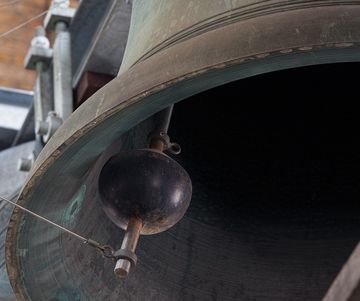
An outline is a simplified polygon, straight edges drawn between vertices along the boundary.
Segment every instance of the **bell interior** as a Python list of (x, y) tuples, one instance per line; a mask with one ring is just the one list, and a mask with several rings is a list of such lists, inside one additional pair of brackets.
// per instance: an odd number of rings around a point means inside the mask
[[(176, 105), (170, 128), (170, 136), (180, 144), (183, 151), (177, 158), (191, 176), (193, 183), (193, 198), (186, 219), (165, 236), (172, 236), (173, 243), (170, 249), (160, 248), (159, 258), (170, 257), (169, 261), (161, 267), (171, 271), (176, 280), (169, 280), (170, 286), (176, 283), (181, 287), (179, 294), (186, 300), (320, 300), (357, 243), (360, 232), (360, 198), (358, 167), (360, 155), (358, 140), (358, 119), (354, 94), (357, 85), (352, 75), (360, 64), (333, 64), (280, 71), (238, 81), (204, 92)], [(153, 243), (161, 246), (162, 237), (146, 237), (146, 243)]]
[[(358, 173), (359, 152), (356, 104), (357, 80), (352, 76), (359, 68), (360, 64), (333, 64), (292, 69), (265, 74), (230, 83), (193, 96), (176, 104), (170, 126), (169, 136), (182, 147), (182, 153), (174, 158), (189, 172), (193, 185), (193, 196), (189, 209), (182, 220), (168, 231), (155, 235), (141, 236), (137, 252), (138, 264), (128, 278), (121, 281), (113, 275), (113, 262), (102, 257), (92, 249), (82, 245), (75, 239), (30, 218), (25, 218), (19, 231), (18, 250), (25, 250), (19, 258), (19, 264), (24, 272), (22, 283), (30, 297), (37, 296), (38, 300), (274, 300), (320, 300), (358, 241), (360, 230), (359, 178)], [(96, 240), (119, 247), (123, 232), (108, 219), (101, 208), (97, 186), (99, 173), (107, 159), (122, 149), (146, 147), (147, 136), (154, 126), (150, 117), (122, 136), (120, 140), (104, 151), (84, 177), (81, 171), (84, 165), (78, 164), (77, 150), (61, 158), (43, 178), (43, 183), (34, 192), (38, 199), (28, 204), (29, 208), (46, 216), (79, 233), (85, 233)], [(71, 162), (72, 173), (67, 173), (59, 167), (66, 162)], [(79, 148), (85, 149), (88, 145), (79, 141)], [(95, 159), (89, 155), (83, 161), (91, 162)], [(57, 184), (48, 188), (55, 179)]]

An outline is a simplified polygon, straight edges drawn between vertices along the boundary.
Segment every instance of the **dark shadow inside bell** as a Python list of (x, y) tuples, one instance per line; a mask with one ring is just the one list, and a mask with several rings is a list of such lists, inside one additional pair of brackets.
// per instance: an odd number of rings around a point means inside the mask
[[(247, 79), (204, 92), (176, 105), (170, 129), (171, 137), (181, 144), (183, 152), (178, 159), (190, 173), (194, 184), (194, 200), (191, 207), (197, 211), (190, 213), (194, 218), (232, 230), (237, 230), (239, 220), (250, 219), (254, 222), (271, 222), (281, 226), (305, 224), (314, 227), (334, 226), (346, 216), (346, 223), (359, 222), (360, 203), (359, 176), (358, 172), (360, 155), (359, 132), (359, 119), (356, 94), (357, 86), (355, 74), (357, 64), (336, 64), (310, 67), (271, 73)], [(327, 233), (331, 238), (336, 233)]]
[[(189, 266), (180, 278), (184, 299), (205, 300), (211, 295), (216, 300), (320, 300), (360, 238), (359, 144), (359, 116), (357, 110), (357, 95), (358, 86), (356, 74), (360, 64), (333, 64), (294, 69), (266, 74), (232, 83), (201, 93), (175, 105), (170, 128), (170, 137), (181, 145), (183, 153), (175, 158), (190, 173), (193, 183), (193, 199), (185, 219), (169, 233), (175, 237), (182, 227), (181, 223), (191, 223), (192, 234), (185, 237), (183, 243), (188, 244), (183, 264)], [(194, 281), (206, 282), (209, 286), (195, 285)], [(162, 241), (160, 236), (144, 239)], [(217, 258), (216, 269), (212, 264), (212, 258)], [(211, 285), (211, 279), (218, 279), (217, 285)], [(202, 286), (203, 294), (197, 292)], [(172, 251), (176, 253), (177, 243)], [(206, 247), (198, 247), (205, 242)]]

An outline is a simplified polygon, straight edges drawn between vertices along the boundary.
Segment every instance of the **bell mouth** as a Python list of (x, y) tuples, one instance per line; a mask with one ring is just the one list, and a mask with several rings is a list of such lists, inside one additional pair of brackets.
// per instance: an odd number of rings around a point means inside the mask
[[(151, 277), (151, 285), (167, 292), (168, 298), (175, 289), (185, 299), (206, 300), (215, 294), (215, 300), (239, 300), (256, 296), (261, 300), (300, 300), (321, 300), (332, 282), (358, 242), (360, 233), (360, 199), (358, 165), (360, 161), (360, 148), (358, 142), (358, 117), (355, 98), (357, 86), (354, 75), (360, 64), (333, 64), (287, 70), (263, 75), (231, 83), (196, 95), (175, 105), (170, 132), (184, 150), (177, 158), (191, 176), (193, 183), (193, 198), (185, 218), (174, 228), (156, 237), (145, 237), (143, 254), (152, 265), (142, 270), (146, 275), (155, 270), (166, 271), (163, 278)], [(166, 255), (166, 248), (172, 248), (171, 254)]]
[[(356, 115), (354, 95), (357, 85), (353, 75), (360, 65), (356, 63), (324, 65), (280, 71), (238, 81), (190, 97), (175, 106), (169, 134), (181, 145), (183, 153), (175, 158), (188, 172), (193, 182), (193, 198), (187, 214), (176, 226), (161, 234), (142, 237), (137, 254), (140, 259), (135, 272), (122, 284), (112, 274), (112, 263), (101, 259), (97, 253), (25, 216), (17, 235), (17, 248), (29, 250), (37, 256), (17, 257), (22, 270), (31, 271), (36, 267), (42, 267), (41, 275), (15, 280), (35, 296), (41, 294), (39, 283), (49, 285), (49, 275), (57, 278), (47, 296), (65, 293), (74, 299), (93, 294), (101, 289), (101, 296), (127, 296), (129, 289), (138, 300), (146, 300), (151, 290), (157, 293), (157, 300), (178, 300), (185, 299), (206, 300), (213, 297), (219, 300), (236, 300), (260, 295), (265, 300), (287, 300), (290, 294), (294, 300), (320, 300), (357, 242), (360, 228), (356, 166), (358, 162)], [(80, 233), (84, 233), (104, 243), (120, 242), (123, 234), (102, 212), (96, 186), (98, 174), (106, 161), (121, 148), (125, 149), (145, 147), (148, 132), (152, 129), (152, 119), (148, 118), (102, 151), (100, 157), (81, 151), (83, 161), (77, 161), (81, 141), (74, 144), (75, 149), (61, 157), (45, 174), (26, 205), (31, 209), (45, 215)], [(36, 201), (34, 195), (41, 195), (44, 200), (55, 200), (52, 204)], [(93, 165), (84, 167), (86, 160)], [(47, 185), (53, 185), (51, 190), (46, 190)], [(83, 275), (75, 278), (71, 275)]]

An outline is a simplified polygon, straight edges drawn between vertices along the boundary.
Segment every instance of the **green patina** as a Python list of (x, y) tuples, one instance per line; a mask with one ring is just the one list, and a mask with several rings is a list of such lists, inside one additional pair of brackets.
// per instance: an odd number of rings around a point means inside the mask
[(86, 185), (82, 185), (80, 188), (73, 197), (65, 209), (63, 213), (62, 220), (64, 224), (71, 224), (77, 215), (81, 207), (81, 205), (85, 198), (86, 189)]

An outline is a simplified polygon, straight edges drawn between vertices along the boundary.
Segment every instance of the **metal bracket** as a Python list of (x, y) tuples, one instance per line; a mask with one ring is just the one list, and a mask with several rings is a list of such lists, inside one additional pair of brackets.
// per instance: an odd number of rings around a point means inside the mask
[(69, 26), (75, 14), (76, 10), (77, 9), (67, 7), (55, 6), (53, 6), (49, 11), (46, 16), (44, 22), (44, 27), (48, 30), (54, 31), (56, 27), (56, 23), (61, 22), (66, 23), (68, 27)]
[(31, 41), (31, 45), (26, 55), (24, 62), (24, 68), (31, 70), (36, 70), (36, 63), (41, 62), (47, 67), (50, 63), (52, 59), (53, 55), (53, 50), (49, 47), (50, 45), (49, 41), (46, 36), (44, 28), (39, 25), (36, 29), (34, 38)]
[(36, 63), (38, 62), (42, 62), (47, 66), (49, 65), (52, 59), (53, 55), (53, 50), (50, 48), (44, 48), (35, 46), (31, 46), (26, 56), (24, 61), (24, 65), (25, 69), (31, 70), (35, 70), (36, 68)]

